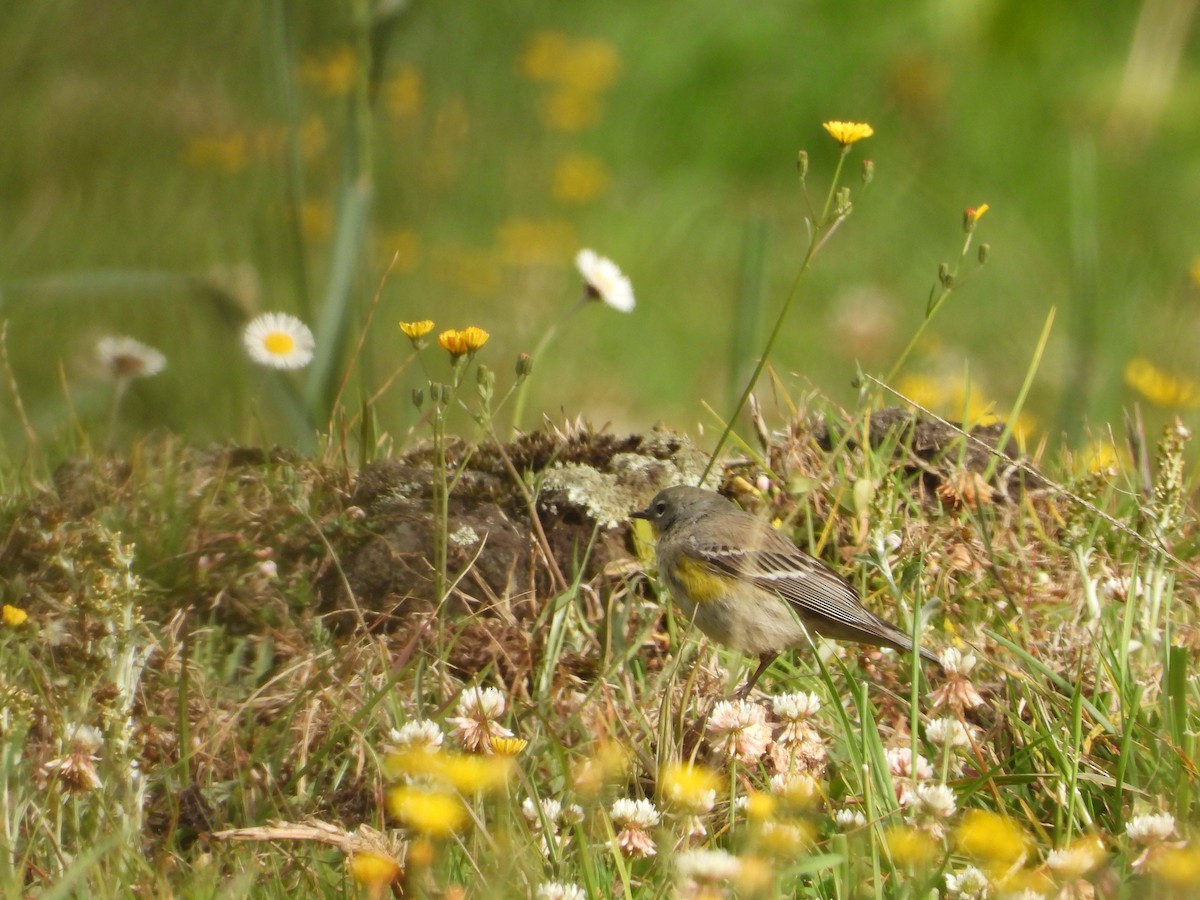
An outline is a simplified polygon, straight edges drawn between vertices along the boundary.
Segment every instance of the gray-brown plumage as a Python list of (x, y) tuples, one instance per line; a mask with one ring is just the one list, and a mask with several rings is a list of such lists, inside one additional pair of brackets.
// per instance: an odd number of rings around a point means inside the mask
[[(681, 609), (709, 638), (760, 659), (759, 667), (739, 693), (746, 696), (770, 662), (784, 650), (807, 644), (805, 633), (910, 651), (914, 648), (908, 634), (864, 608), (857, 592), (828, 566), (804, 552), (767, 523), (743, 511), (716, 492), (681, 485), (660, 491), (646, 509), (632, 515), (649, 521), (656, 531), (659, 576)], [(937, 656), (920, 648), (921, 658), (937, 663)]]

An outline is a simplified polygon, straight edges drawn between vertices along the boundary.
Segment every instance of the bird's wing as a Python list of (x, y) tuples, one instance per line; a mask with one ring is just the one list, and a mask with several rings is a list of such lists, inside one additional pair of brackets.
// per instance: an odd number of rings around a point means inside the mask
[(885, 639), (906, 649), (912, 644), (904, 632), (876, 616), (863, 606), (857, 592), (842, 578), (825, 564), (803, 552), (765, 524), (743, 547), (709, 542), (692, 548), (715, 572), (749, 580), (762, 589), (775, 593), (793, 605), (800, 616), (808, 618), (811, 627), (832, 637), (863, 639), (864, 635)]

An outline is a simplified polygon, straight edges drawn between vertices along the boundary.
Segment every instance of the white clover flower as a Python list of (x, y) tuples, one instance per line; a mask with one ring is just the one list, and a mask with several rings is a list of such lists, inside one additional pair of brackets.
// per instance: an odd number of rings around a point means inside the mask
[(1048, 868), (1061, 877), (1075, 880), (1083, 877), (1095, 869), (1104, 861), (1105, 853), (1102, 840), (1096, 834), (1079, 838), (1065, 848), (1053, 850), (1047, 854), (1046, 863)]
[(978, 660), (974, 654), (969, 652), (964, 654), (956, 648), (950, 647), (943, 650), (940, 659), (943, 669), (947, 675), (955, 675), (968, 676), (976, 665)]
[(590, 249), (582, 249), (576, 256), (575, 263), (585, 283), (585, 293), (588, 298), (601, 301), (610, 307), (619, 311), (628, 313), (634, 309), (636, 301), (630, 280), (625, 276), (617, 265), (607, 258), (600, 256)]
[(312, 360), (315, 348), (315, 340), (309, 327), (296, 317), (284, 313), (272, 312), (257, 316), (247, 324), (243, 332), (243, 341), (246, 351), (254, 362), (270, 368), (283, 369), (295, 369), (304, 367)]
[(634, 800), (627, 798), (621, 798), (613, 802), (610, 811), (610, 816), (614, 825), (620, 829), (616, 837), (617, 846), (627, 855), (636, 858), (646, 858), (656, 854), (656, 844), (647, 830), (658, 825), (661, 815), (651, 801), (644, 799)]
[(911, 778), (915, 774), (917, 780), (927, 780), (933, 776), (933, 768), (927, 759), (921, 754), (917, 755), (915, 767), (913, 763), (911, 747), (894, 747), (887, 750), (885, 754), (892, 776), (896, 777)]
[(630, 825), (645, 829), (657, 826), (660, 820), (660, 813), (652, 802), (646, 799), (635, 800), (627, 798), (619, 798), (612, 803), (610, 814), (614, 824), (625, 826)]
[(753, 764), (765, 753), (772, 740), (772, 730), (766, 721), (766, 713), (763, 708), (745, 699), (730, 701), (721, 701), (715, 704), (706, 727), (710, 737), (710, 744), (727, 759), (737, 758), (743, 764)]
[(462, 692), (457, 703), (457, 715), (446, 720), (454, 725), (454, 735), (467, 751), (492, 753), (491, 742), (493, 738), (507, 738), (513, 736), (512, 732), (495, 721), (505, 714), (506, 706), (504, 695), (496, 688), (469, 687)]
[[(528, 822), (537, 825), (542, 821), (542, 816), (553, 826), (559, 822), (563, 810), (561, 801), (553, 798), (544, 798), (537, 804), (530, 798), (526, 798), (522, 803), (522, 813)], [(541, 811), (539, 815), (539, 805)]]
[(537, 900), (586, 900), (586, 893), (579, 885), (556, 882), (547, 882), (537, 886), (535, 894)]
[(812, 717), (818, 712), (821, 706), (820, 699), (816, 693), (801, 692), (783, 693), (771, 697), (772, 708), (777, 717), (786, 721), (801, 721)]
[(1128, 822), (1126, 830), (1127, 835), (1131, 841), (1149, 846), (1160, 843), (1171, 837), (1175, 829), (1175, 817), (1169, 813), (1139, 815)]
[(924, 783), (919, 785), (914, 793), (908, 798), (910, 806), (918, 817), (928, 820), (940, 820), (948, 818), (956, 811), (956, 799), (953, 790), (946, 785), (929, 783)]
[(110, 336), (99, 339), (95, 348), (97, 358), (111, 376), (118, 379), (129, 379), (141, 377), (150, 377), (160, 373), (166, 367), (166, 357), (158, 350), (130, 337), (116, 337)]
[(838, 828), (844, 831), (866, 826), (866, 817), (861, 811), (847, 808), (843, 808), (836, 811), (833, 817), (834, 821)]
[(945, 883), (948, 897), (957, 898), (964, 900), (984, 900), (988, 895), (990, 885), (986, 874), (975, 866), (967, 866), (957, 872), (946, 872), (945, 877)]
[(443, 743), (444, 737), (441, 727), (434, 721), (426, 719), (408, 721), (398, 729), (392, 729), (389, 734), (389, 739), (394, 748), (399, 751), (420, 749), (429, 752), (435, 752), (440, 749)]
[(819, 788), (815, 779), (807, 773), (784, 772), (771, 776), (769, 783), (770, 793), (794, 806), (808, 806), (813, 804), (819, 795)]
[(679, 853), (675, 858), (676, 866), (681, 876), (706, 882), (733, 879), (741, 872), (741, 860), (724, 849), (693, 849)]
[(926, 727), (926, 736), (933, 744), (954, 749), (967, 747), (971, 745), (971, 730), (960, 720), (952, 716), (945, 716), (930, 721)]

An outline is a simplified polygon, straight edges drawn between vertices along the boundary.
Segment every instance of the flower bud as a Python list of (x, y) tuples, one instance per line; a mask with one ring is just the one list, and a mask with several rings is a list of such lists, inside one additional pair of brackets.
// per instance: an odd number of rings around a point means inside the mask
[(986, 243), (981, 243), (978, 248), (977, 254), (977, 258), (980, 265), (985, 264), (990, 253), (990, 244)]
[(799, 176), (802, 180), (806, 177), (808, 169), (808, 155), (806, 150), (799, 150), (797, 156), (797, 165)]
[(516, 361), (515, 368), (516, 375), (519, 380), (527, 377), (531, 374), (533, 367), (532, 356), (526, 352), (521, 352), (518, 356)]
[(422, 408), (424, 401), (424, 391), (420, 388), (414, 388), (412, 391), (412, 401), (414, 405), (418, 410)]
[(490, 367), (483, 365), (479, 365), (477, 369), (476, 376), (477, 387), (480, 395), (485, 402), (491, 400), (494, 394), (495, 378), (495, 373)]
[(835, 200), (835, 207), (838, 213), (842, 215), (848, 214), (852, 206), (851, 199), (851, 193), (849, 187), (843, 187), (838, 190)]
[(868, 159), (863, 161), (861, 171), (861, 177), (864, 186), (868, 185), (873, 179), (875, 170), (875, 165), (873, 161)]
[(943, 288), (951, 288), (954, 283), (954, 277), (949, 268), (948, 264), (944, 263), (940, 263), (938, 269), (938, 278)]

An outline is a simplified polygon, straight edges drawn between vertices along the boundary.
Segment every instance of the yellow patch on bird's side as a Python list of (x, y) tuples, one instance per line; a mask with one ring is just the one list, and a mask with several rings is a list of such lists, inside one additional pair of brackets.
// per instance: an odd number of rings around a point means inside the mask
[(713, 600), (727, 593), (726, 585), (724, 579), (714, 574), (709, 567), (702, 562), (682, 556), (676, 564), (672, 573), (675, 579), (683, 585), (690, 600), (695, 603), (702, 603)]

